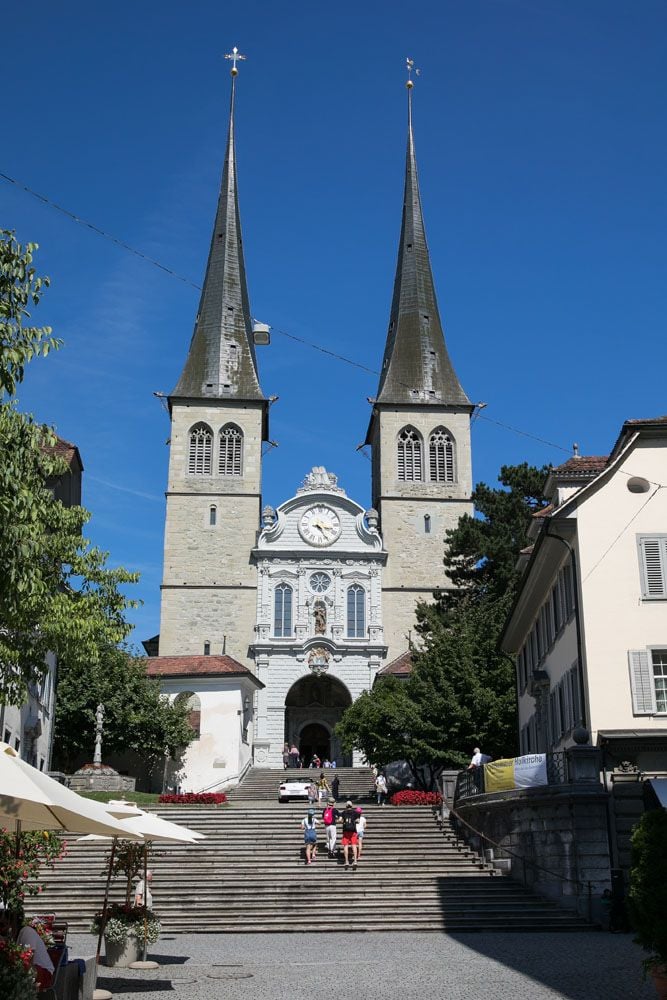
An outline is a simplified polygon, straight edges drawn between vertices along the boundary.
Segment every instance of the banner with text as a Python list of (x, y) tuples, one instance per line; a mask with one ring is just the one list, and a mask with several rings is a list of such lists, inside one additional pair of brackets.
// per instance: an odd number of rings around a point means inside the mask
[(548, 784), (546, 764), (546, 754), (530, 754), (519, 757), (497, 760), (484, 765), (484, 787), (486, 792), (491, 792), (538, 786)]

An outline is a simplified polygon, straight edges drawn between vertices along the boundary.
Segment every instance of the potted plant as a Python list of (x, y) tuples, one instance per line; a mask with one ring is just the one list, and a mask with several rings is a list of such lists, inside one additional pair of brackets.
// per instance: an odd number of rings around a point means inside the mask
[(31, 949), (13, 942), (4, 938), (0, 938), (0, 996), (14, 1000), (37, 1000), (37, 990), (35, 974), (31, 963), (32, 955)]
[(664, 808), (645, 812), (632, 834), (632, 862), (628, 899), (631, 921), (636, 934), (635, 940), (649, 954), (644, 963), (644, 969), (652, 974), (659, 997), (667, 999), (667, 812)]
[[(141, 958), (144, 942), (144, 927), (146, 931), (146, 944), (153, 944), (158, 940), (162, 926), (152, 910), (120, 903), (113, 903), (107, 909), (104, 927), (105, 957), (107, 965), (125, 968)], [(104, 912), (100, 911), (95, 915), (91, 928), (92, 933), (99, 934)]]
[(140, 876), (149, 858), (159, 856), (152, 844), (120, 840), (107, 866), (111, 865), (110, 878), (121, 876), (125, 879), (125, 902), (107, 905), (105, 921), (103, 911), (98, 912), (93, 919), (91, 932), (99, 935), (101, 927), (104, 935), (106, 964), (110, 966), (128, 967), (131, 963), (139, 960), (143, 951), (145, 925), (146, 931), (146, 944), (153, 944), (158, 940), (161, 928), (159, 921), (153, 911), (146, 907), (133, 905), (133, 880)]

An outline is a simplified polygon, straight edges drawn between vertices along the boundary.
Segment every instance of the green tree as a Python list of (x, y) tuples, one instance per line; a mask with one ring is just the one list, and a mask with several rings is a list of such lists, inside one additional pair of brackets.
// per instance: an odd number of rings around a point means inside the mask
[[(498, 477), (502, 488), (492, 488), (484, 483), (478, 483), (472, 495), (476, 516), (463, 515), (454, 529), (448, 533), (444, 560), (447, 573), (452, 583), (458, 590), (452, 595), (454, 602), (471, 589), (479, 597), (501, 597), (516, 586), (517, 579), (516, 562), (521, 549), (527, 544), (527, 531), (533, 515), (547, 504), (542, 493), (549, 467), (537, 468), (524, 463), (516, 466), (502, 466)], [(442, 604), (451, 603), (447, 595), (443, 595)]]
[(160, 694), (159, 682), (146, 676), (146, 657), (134, 657), (128, 651), (109, 645), (102, 648), (95, 664), (64, 662), (60, 671), (56, 712), (56, 741), (58, 765), (68, 769), (78, 763), (82, 756), (90, 757), (93, 751), (96, 707), (101, 702), (105, 709), (103, 746), (105, 755), (134, 751), (151, 765), (162, 759), (167, 749), (171, 756), (192, 741), (194, 734), (188, 722), (188, 710), (185, 704), (171, 703)]
[(55, 454), (55, 432), (18, 410), (15, 394), (29, 362), (60, 346), (48, 327), (30, 326), (28, 306), (37, 304), (49, 280), (37, 277), (32, 262), (36, 244), (19, 245), (10, 231), (0, 231), (0, 704), (23, 702), (30, 684), (40, 682), (46, 670), (45, 656), (51, 650), (62, 664), (96, 664), (100, 647), (123, 640), (132, 628), (125, 620), (125, 611), (135, 603), (127, 598), (120, 588), (137, 579), (137, 575), (107, 565), (107, 554), (92, 546), (81, 534), (90, 516), (82, 507), (67, 508), (54, 498), (49, 483), (66, 468)]
[(465, 766), (476, 743), (494, 758), (516, 751), (516, 707), (514, 663), (499, 650), (499, 637), (515, 595), (518, 576), (515, 566), (521, 549), (527, 544), (527, 530), (533, 514), (546, 504), (541, 493), (548, 470), (525, 465), (502, 467), (499, 478), (502, 487), (493, 489), (481, 482), (473, 493), (477, 516), (464, 515), (447, 537), (445, 567), (456, 589), (436, 594), (434, 602), (420, 604), (417, 609), (417, 631), (422, 641), (412, 654), (413, 666), (409, 680), (403, 683), (380, 677), (373, 690), (354, 703), (345, 713), (337, 729), (346, 750), (360, 749), (369, 760), (382, 764), (401, 758), (409, 764), (416, 786), (431, 788), (439, 769)]

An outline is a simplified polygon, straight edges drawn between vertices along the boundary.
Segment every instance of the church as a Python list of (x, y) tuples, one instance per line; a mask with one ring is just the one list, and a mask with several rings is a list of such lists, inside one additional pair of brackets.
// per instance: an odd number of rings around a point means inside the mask
[(149, 675), (159, 679), (164, 694), (186, 702), (196, 736), (172, 774), (173, 783), (188, 791), (219, 790), (239, 781), (249, 767), (281, 767), (284, 742), (295, 743), (306, 760), (314, 753), (343, 765), (362, 762), (345, 756), (333, 730), (346, 707), (407, 652), (417, 604), (449, 585), (443, 567), (445, 535), (472, 506), (470, 419), (474, 408), (456, 376), (445, 342), (428, 252), (418, 181), (412, 121), (412, 81), (408, 80), (408, 128), (402, 220), (393, 295), (377, 393), (372, 403), (365, 441), (372, 451), (372, 508), (367, 510), (346, 494), (344, 477), (315, 464), (291, 496), (275, 508), (262, 505), (262, 444), (269, 440), (269, 399), (262, 389), (256, 347), (268, 343), (268, 328), (251, 319), (241, 232), (234, 131), (237, 70), (233, 64), (227, 145), (207, 267), (193, 333), (180, 376), (168, 398), (171, 426), (159, 637), (146, 643)]

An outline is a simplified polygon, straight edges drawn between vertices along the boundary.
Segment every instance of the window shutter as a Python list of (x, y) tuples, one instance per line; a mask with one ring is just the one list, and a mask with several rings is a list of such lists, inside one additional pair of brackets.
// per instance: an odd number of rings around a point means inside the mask
[(641, 537), (639, 541), (642, 558), (642, 596), (646, 598), (658, 598), (667, 596), (666, 578), (667, 548), (667, 539), (660, 537)]
[(656, 713), (656, 700), (652, 672), (648, 652), (644, 650), (628, 650), (633, 708), (633, 713), (637, 715), (650, 715)]

